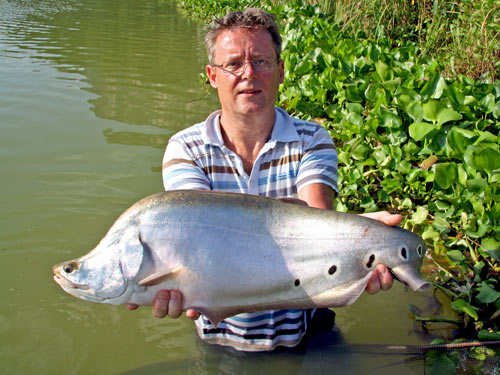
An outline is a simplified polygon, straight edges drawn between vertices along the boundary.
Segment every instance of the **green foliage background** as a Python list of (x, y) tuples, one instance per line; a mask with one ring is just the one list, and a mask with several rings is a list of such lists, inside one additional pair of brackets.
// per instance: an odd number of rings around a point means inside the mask
[[(282, 24), (285, 76), (278, 104), (294, 116), (321, 123), (330, 133), (336, 144), (339, 156), (339, 196), (335, 204), (338, 211), (367, 212), (385, 209), (405, 215), (404, 227), (421, 234), (430, 246), (429, 258), (436, 270), (432, 276), (436, 286), (450, 296), (453, 308), (460, 317), (461, 338), (500, 339), (500, 134), (500, 82), (488, 83), (457, 73), (452, 80), (445, 77), (443, 64), (424, 53), (417, 42), (403, 35), (398, 39), (393, 32), (390, 38), (384, 34), (372, 39), (365, 30), (348, 27), (323, 11), (321, 5), (304, 5), (299, 0), (278, 5), (256, 1), (250, 5), (261, 7), (277, 15)], [(202, 3), (185, 0), (177, 3), (189, 14), (208, 19), (248, 7), (248, 1), (207, 0)]]

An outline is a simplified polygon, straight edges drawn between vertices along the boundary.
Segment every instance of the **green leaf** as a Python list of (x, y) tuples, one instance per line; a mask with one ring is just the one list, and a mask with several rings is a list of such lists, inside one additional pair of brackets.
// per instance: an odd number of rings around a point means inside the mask
[(455, 86), (448, 86), (446, 90), (445, 89), (445, 94), (450, 100), (455, 107), (459, 107), (464, 105), (465, 96), (461, 90)]
[(382, 121), (381, 125), (385, 127), (395, 128), (399, 128), (401, 126), (402, 122), (401, 118), (393, 113), (387, 111), (383, 111), (382, 114)]
[(478, 339), (481, 340), (487, 340), (496, 341), (500, 340), (500, 332), (490, 332), (486, 330), (480, 330), (478, 333)]
[(422, 104), (419, 100), (410, 104), (405, 108), (407, 113), (415, 122), (419, 122), (422, 120), (423, 116)]
[(438, 73), (434, 73), (423, 87), (420, 93), (423, 96), (438, 99), (440, 98), (444, 90), (447, 86), (444, 79)]
[(409, 133), (411, 137), (417, 141), (419, 141), (423, 139), (430, 133), (435, 130), (436, 130), (436, 125), (430, 123), (424, 122), (415, 122), (409, 126)]
[(466, 185), (467, 187), (472, 193), (479, 194), (484, 191), (487, 185), (487, 181), (485, 179), (479, 178), (475, 178), (477, 179), (473, 179), (467, 180)]
[(422, 238), (425, 240), (431, 240), (434, 242), (438, 241), (440, 239), (440, 235), (432, 226), (428, 226), (426, 230), (422, 233)]
[(457, 167), (455, 163), (439, 163), (435, 165), (435, 183), (443, 189), (447, 189), (451, 186), (456, 183), (458, 175), (457, 171)]
[(452, 150), (457, 152), (459, 154), (464, 154), (467, 147), (473, 143), (473, 141), (479, 136), (475, 132), (457, 127), (453, 127), (448, 133), (447, 138), (447, 142), (449, 146)]
[(473, 306), (472, 306), (464, 300), (462, 299), (458, 299), (454, 301), (453, 301), (451, 305), (452, 309), (458, 312), (462, 312), (468, 315), (473, 318), (473, 319), (478, 320), (478, 316), (477, 312), (478, 308)]
[(422, 206), (418, 206), (415, 212), (413, 213), (412, 218), (412, 222), (413, 222), (418, 225), (419, 224), (423, 224), (427, 218), (428, 214), (428, 210), (426, 207)]
[(355, 160), (362, 160), (366, 159), (367, 155), (370, 150), (367, 146), (363, 144), (359, 144), (359, 145), (355, 147), (352, 151), (352, 155)]
[(500, 101), (496, 103), (494, 108), (492, 112), (493, 116), (497, 119), (500, 119)]
[(294, 67), (293, 71), (294, 71), (295, 76), (299, 77), (304, 75), (312, 71), (313, 69), (313, 65), (312, 61), (308, 60), (302, 60), (298, 65)]
[(492, 258), (498, 262), (500, 262), (500, 242), (493, 238), (483, 238), (481, 244), (482, 250), (489, 254)]
[(424, 120), (431, 121), (435, 123), (438, 121), (438, 115), (439, 111), (443, 109), (444, 107), (439, 101), (435, 100), (430, 100), (430, 101), (422, 104), (423, 116)]
[(471, 145), (467, 147), (464, 155), (464, 159), (467, 164), (471, 166), (476, 170), (490, 172), (496, 169), (500, 169), (500, 152), (496, 149), (482, 145)]
[(441, 125), (447, 122), (452, 121), (456, 121), (461, 120), (463, 116), (457, 112), (453, 110), (448, 108), (444, 108), (438, 112), (437, 119), (438, 124)]
[(477, 300), (482, 303), (486, 304), (494, 302), (500, 298), (500, 292), (499, 292), (494, 289), (487, 283), (483, 281), (481, 285), (479, 289), (478, 287), (479, 293), (476, 297)]
[(382, 81), (385, 81), (391, 79), (392, 77), (390, 73), (392, 73), (388, 65), (383, 62), (382, 60), (378, 60), (375, 64), (375, 69)]
[(492, 113), (495, 107), (495, 99), (494, 95), (490, 93), (481, 99), (479, 102), (481, 106), (481, 109), (486, 113)]
[(465, 260), (465, 258), (461, 251), (457, 250), (452, 250), (447, 252), (447, 255), (449, 259), (452, 263), (459, 263)]
[(415, 91), (408, 88), (402, 87), (398, 87), (394, 97), (396, 104), (404, 108), (408, 107), (409, 105), (421, 100), (421, 96), (416, 92)]

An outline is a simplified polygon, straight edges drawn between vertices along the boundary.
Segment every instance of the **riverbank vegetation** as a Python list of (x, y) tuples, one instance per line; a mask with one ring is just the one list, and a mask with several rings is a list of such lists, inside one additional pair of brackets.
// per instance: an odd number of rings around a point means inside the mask
[[(252, 2), (274, 13), (281, 20), (284, 45), (285, 80), (280, 92), (279, 105), (295, 116), (321, 123), (330, 133), (337, 146), (339, 158), (339, 197), (336, 202), (336, 210), (352, 212), (386, 210), (402, 213), (406, 218), (404, 226), (422, 235), (429, 245), (429, 260), (434, 265), (433, 284), (451, 299), (451, 306), (460, 318), (456, 321), (458, 337), (463, 339), (500, 340), (500, 124), (500, 82), (495, 81), (500, 70), (499, 15), (500, 6), (496, 0), (451, 2), (422, 0), (388, 2), (384, 0), (363, 1), (345, 0), (333, 1), (319, 0), (309, 5), (294, 1)], [(247, 1), (208, 0), (201, 3), (189, 0), (179, 0), (179, 6), (204, 19), (249, 6)], [(477, 356), (485, 355), (478, 349)]]

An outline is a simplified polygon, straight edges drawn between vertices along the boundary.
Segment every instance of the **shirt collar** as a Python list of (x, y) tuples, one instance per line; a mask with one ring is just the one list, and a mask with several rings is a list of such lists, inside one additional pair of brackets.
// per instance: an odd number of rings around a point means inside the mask
[[(284, 110), (280, 108), (275, 108), (276, 117), (272, 132), (271, 137), (266, 144), (269, 145), (273, 145), (279, 142), (291, 142), (301, 140), (288, 113)], [(211, 144), (222, 148), (224, 144), (220, 127), (220, 121), (221, 110), (218, 110), (209, 115), (206, 120), (204, 128), (202, 132), (202, 136), (204, 144)]]

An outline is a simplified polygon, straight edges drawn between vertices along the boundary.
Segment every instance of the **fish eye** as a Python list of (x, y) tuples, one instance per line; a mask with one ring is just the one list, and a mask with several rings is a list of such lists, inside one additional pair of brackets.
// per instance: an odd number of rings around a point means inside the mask
[(74, 270), (78, 268), (75, 262), (71, 262), (66, 264), (62, 267), (64, 272), (68, 274), (72, 273)]

